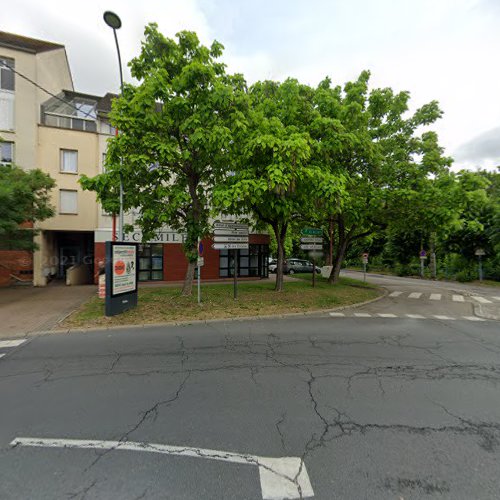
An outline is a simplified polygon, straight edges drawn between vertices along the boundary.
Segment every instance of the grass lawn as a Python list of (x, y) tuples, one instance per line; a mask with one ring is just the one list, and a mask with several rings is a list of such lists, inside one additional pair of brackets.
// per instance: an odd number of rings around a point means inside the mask
[(339, 284), (330, 287), (325, 280), (318, 275), (315, 289), (311, 285), (311, 274), (293, 276), (299, 279), (285, 283), (285, 291), (278, 293), (274, 291), (274, 282), (238, 282), (238, 301), (233, 299), (233, 283), (217, 284), (202, 284), (202, 305), (197, 304), (196, 284), (193, 285), (193, 296), (183, 298), (180, 293), (180, 287), (144, 287), (139, 289), (139, 303), (137, 308), (113, 317), (104, 317), (104, 300), (95, 296), (67, 318), (60, 327), (67, 328), (78, 328), (133, 324), (147, 324), (196, 320), (277, 314), (299, 312), (333, 308), (365, 301), (376, 297), (382, 293), (379, 289), (356, 280), (342, 278)]

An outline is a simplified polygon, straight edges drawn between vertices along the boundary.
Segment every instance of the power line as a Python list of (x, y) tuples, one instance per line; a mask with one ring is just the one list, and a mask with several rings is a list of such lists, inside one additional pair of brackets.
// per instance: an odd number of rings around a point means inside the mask
[(66, 104), (88, 117), (95, 119), (95, 116), (92, 116), (91, 113), (83, 111), (83, 110), (69, 101), (67, 101), (47, 90), (31, 79), (13, 68), (4, 61), (0, 59), (0, 65), (10, 70), (15, 74), (24, 79), (52, 97)]

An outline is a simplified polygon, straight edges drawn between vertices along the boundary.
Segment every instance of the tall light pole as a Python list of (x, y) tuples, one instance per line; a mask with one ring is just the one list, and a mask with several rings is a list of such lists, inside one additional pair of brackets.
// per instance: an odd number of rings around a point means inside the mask
[[(111, 11), (105, 11), (103, 17), (105, 23), (112, 28), (115, 40), (118, 58), (120, 79), (120, 95), (123, 95), (123, 78), (121, 58), (120, 50), (116, 30), (121, 28), (122, 23), (118, 15)], [(123, 242), (124, 213), (123, 215), (123, 181), (122, 170), (121, 168), (119, 173), (120, 183), (120, 190), (119, 194), (120, 200), (119, 217), (118, 240)]]

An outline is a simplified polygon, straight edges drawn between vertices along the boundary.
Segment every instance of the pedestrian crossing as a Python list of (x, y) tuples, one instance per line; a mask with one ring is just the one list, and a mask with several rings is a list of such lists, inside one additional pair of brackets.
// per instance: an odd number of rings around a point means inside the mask
[(454, 317), (446, 315), (430, 315), (426, 316), (419, 314), (402, 314), (398, 315), (390, 313), (356, 313), (330, 312), (329, 315), (336, 318), (347, 318), (351, 317), (358, 318), (383, 318), (398, 319), (435, 319), (447, 321), (451, 321), (462, 320), (480, 322), (487, 321), (486, 319), (473, 316), (466, 316)]
[(26, 342), (26, 339), (19, 339), (15, 340), (0, 340), (0, 358), (3, 358), (9, 352), (8, 349), (11, 349), (19, 346)]
[[(425, 294), (421, 292), (413, 292), (393, 291), (387, 295), (392, 298), (404, 298), (436, 301), (449, 300), (449, 296), (438, 293)], [(476, 295), (470, 295), (466, 298), (469, 298), (474, 302), (481, 304), (489, 304), (500, 303), (500, 296), (487, 297)], [(466, 296), (459, 294), (451, 294), (451, 301), (461, 303), (465, 302)]]

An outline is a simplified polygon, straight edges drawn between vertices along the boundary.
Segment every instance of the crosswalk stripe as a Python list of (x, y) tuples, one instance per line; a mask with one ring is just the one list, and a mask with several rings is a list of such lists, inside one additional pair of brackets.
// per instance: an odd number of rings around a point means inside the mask
[(388, 313), (379, 313), (377, 314), (379, 317), (386, 318), (395, 318), (398, 317), (394, 314)]
[(344, 313), (330, 312), (330, 316), (335, 317), (342, 317), (346, 315)]
[(372, 315), (368, 313), (354, 313), (354, 316), (357, 317), (372, 317)]
[(395, 291), (391, 293), (390, 292), (389, 297), (397, 297), (403, 293), (402, 291)]
[(430, 296), (430, 300), (441, 300), (442, 295), (440, 294), (431, 294)]
[(452, 298), (453, 301), (456, 302), (464, 302), (464, 297), (461, 295), (453, 295)]
[(493, 296), (495, 297), (491, 297), (494, 299), (500, 301), (500, 297), (496, 296)]
[(1, 358), (6, 355), (4, 354), (0, 354), (0, 358)]
[(486, 321), (485, 319), (476, 317), (474, 316), (463, 316), (464, 319), (471, 321)]
[(455, 318), (443, 315), (435, 315), (433, 316), (437, 319), (444, 320), (455, 320)]
[(406, 314), (406, 316), (412, 319), (425, 319), (425, 317), (421, 315), (417, 314)]
[(5, 348), (16, 347), (22, 344), (22, 343), (26, 342), (26, 339), (21, 339), (17, 340), (10, 340), (0, 341), (0, 348)]
[(472, 296), (472, 298), (476, 300), (478, 302), (485, 304), (490, 304), (493, 302), (483, 297), (479, 296)]
[(409, 298), (416, 299), (420, 298), (422, 295), (422, 293), (417, 292), (413, 292), (409, 294)]

